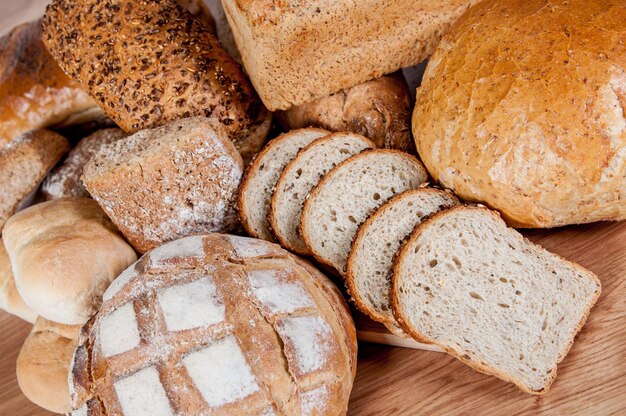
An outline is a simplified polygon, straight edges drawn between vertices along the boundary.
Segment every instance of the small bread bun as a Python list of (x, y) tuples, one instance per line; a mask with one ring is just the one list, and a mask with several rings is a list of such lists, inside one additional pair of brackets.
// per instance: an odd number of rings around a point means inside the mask
[(67, 198), (46, 202), (29, 207), (10, 218), (3, 231), (2, 238), (12, 263), (17, 289), (27, 305), (44, 318), (57, 322), (72, 325), (85, 323), (100, 306), (102, 293), (117, 275), (137, 259), (136, 253), (126, 242), (95, 201), (84, 198)]
[(31, 323), (35, 322), (37, 315), (23, 300), (16, 287), (8, 254), (1, 240), (0, 241), (0, 308)]
[(77, 325), (65, 325), (52, 322), (40, 317), (35, 323), (24, 343), (17, 358), (16, 370), (18, 383), (23, 393), (30, 401), (47, 410), (57, 413), (68, 413), (71, 409), (71, 404), (68, 380), (68, 374), (81, 326)]

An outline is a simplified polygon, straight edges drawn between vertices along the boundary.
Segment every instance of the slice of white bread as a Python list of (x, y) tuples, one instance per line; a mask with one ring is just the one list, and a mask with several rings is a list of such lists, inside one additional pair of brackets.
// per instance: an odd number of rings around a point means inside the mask
[(339, 132), (318, 139), (299, 151), (296, 157), (283, 169), (272, 196), (268, 220), (274, 235), (281, 244), (290, 250), (302, 255), (310, 254), (306, 246), (298, 233), (298, 227), (304, 201), (312, 189), (330, 169), (350, 157), (364, 150), (376, 147), (373, 142), (363, 136), (347, 132)]
[(394, 254), (415, 227), (432, 214), (459, 204), (458, 200), (452, 193), (436, 189), (423, 187), (418, 189), (409, 190), (391, 199), (372, 214), (359, 229), (353, 242), (348, 260), (346, 278), (348, 289), (357, 307), (371, 318), (384, 324), (396, 335), (406, 336), (397, 324), (391, 309), (389, 296)]
[(346, 160), (334, 168), (314, 187), (304, 205), (300, 225), (300, 233), (309, 250), (318, 261), (336, 269), (341, 275), (345, 275), (346, 262), (352, 241), (360, 224), (376, 209), (393, 196), (409, 189), (416, 189), (427, 180), (427, 173), (421, 162), (411, 155), (400, 151), (388, 149), (376, 149), (365, 151)]
[(283, 169), (297, 153), (301, 149), (316, 139), (331, 133), (326, 130), (315, 128), (304, 128), (285, 133), (270, 141), (247, 168), (239, 190), (238, 207), (242, 223), (247, 232), (253, 237), (271, 241), (275, 241), (269, 227), (267, 217), (273, 190)]
[(430, 341), (477, 370), (513, 383), (526, 392), (533, 394), (544, 394), (555, 378), (557, 365), (566, 355), (600, 293), (600, 281), (593, 273), (524, 239), (522, 235), (507, 226), (497, 213), (481, 207), (455, 207), (434, 215), (419, 226), (398, 253), (393, 274), (391, 295), (394, 314), (404, 330), (418, 340)]

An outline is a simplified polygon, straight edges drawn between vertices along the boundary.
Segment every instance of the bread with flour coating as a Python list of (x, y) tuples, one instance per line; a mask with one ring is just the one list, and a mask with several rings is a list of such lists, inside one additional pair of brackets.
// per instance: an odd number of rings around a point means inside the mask
[(3, 243), (0, 239), (0, 308), (31, 323), (35, 322), (37, 315), (23, 300), (16, 287), (10, 260)]

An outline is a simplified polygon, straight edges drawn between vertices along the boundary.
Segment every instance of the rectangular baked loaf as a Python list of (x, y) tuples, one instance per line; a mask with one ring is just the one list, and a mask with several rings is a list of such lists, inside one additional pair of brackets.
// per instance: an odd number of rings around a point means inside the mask
[(224, 9), (247, 72), (266, 106), (271, 110), (286, 109), (364, 82), (404, 67), (415, 65), (430, 55), (442, 36), (456, 19), (477, 0), (365, 0), (356, 2), (351, 0), (279, 0), (223, 0)]

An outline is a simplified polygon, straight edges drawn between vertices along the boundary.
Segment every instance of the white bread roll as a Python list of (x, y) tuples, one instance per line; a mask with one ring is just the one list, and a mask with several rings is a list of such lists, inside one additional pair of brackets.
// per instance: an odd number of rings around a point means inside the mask
[(34, 205), (11, 217), (5, 226), (2, 237), (12, 263), (17, 289), (28, 306), (46, 319), (65, 324), (84, 324), (101, 305), (101, 296), (113, 279), (137, 259), (136, 253), (126, 242), (95, 201), (90, 199), (66, 198)]
[(18, 383), (25, 396), (35, 404), (55, 413), (65, 413), (71, 410), (68, 376), (70, 366), (80, 330), (81, 325), (66, 325), (55, 323), (39, 317), (25, 341), (17, 358), (16, 371)]
[(0, 308), (11, 314), (19, 317), (31, 323), (35, 322), (37, 315), (23, 300), (16, 287), (11, 267), (11, 263), (3, 243), (0, 239)]

